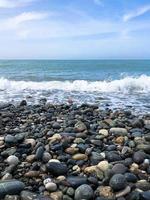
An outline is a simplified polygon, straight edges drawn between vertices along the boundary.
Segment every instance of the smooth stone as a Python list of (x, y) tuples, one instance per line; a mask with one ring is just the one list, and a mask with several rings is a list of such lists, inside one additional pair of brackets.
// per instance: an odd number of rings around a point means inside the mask
[(50, 193), (50, 198), (53, 200), (62, 200), (63, 199), (63, 195), (62, 191), (58, 191)]
[(110, 133), (116, 136), (127, 136), (128, 132), (125, 128), (111, 128), (110, 131)]
[(28, 191), (22, 191), (20, 195), (21, 199), (22, 200), (35, 200), (36, 199), (38, 195), (32, 192)]
[(88, 156), (84, 154), (79, 153), (74, 155), (71, 157), (75, 160), (87, 160), (88, 158)]
[(30, 163), (32, 163), (35, 159), (35, 155), (33, 154), (34, 155), (30, 155), (26, 157), (26, 161)]
[(57, 176), (63, 175), (67, 174), (68, 170), (67, 165), (66, 165), (62, 163), (54, 162), (50, 162), (47, 164), (47, 168), (48, 172), (50, 172), (52, 175)]
[(44, 147), (42, 146), (41, 146), (37, 149), (36, 154), (36, 159), (40, 161), (41, 159), (42, 161), (44, 151)]
[(81, 185), (86, 184), (87, 184), (87, 178), (83, 177), (75, 176), (70, 176), (72, 177), (68, 177), (67, 180), (67, 181), (69, 185), (70, 186), (74, 188), (76, 188)]
[(114, 174), (110, 180), (109, 184), (111, 188), (115, 191), (117, 191), (121, 190), (125, 188), (127, 183), (125, 177), (121, 174), (115, 174), (115, 176)]
[(33, 171), (31, 170), (23, 175), (26, 177), (30, 177), (28, 178), (32, 177), (30, 178), (35, 177), (39, 177), (40, 173), (39, 171)]
[(20, 103), (20, 106), (27, 106), (27, 101), (26, 100), (22, 100)]
[(16, 144), (17, 142), (16, 138), (14, 138), (16, 137), (8, 134), (5, 138), (5, 143), (7, 143), (11, 145), (12, 144)]
[(150, 154), (150, 145), (146, 144), (139, 144), (138, 146), (137, 144), (137, 149), (142, 150), (147, 153)]
[(53, 123), (52, 127), (54, 128), (52, 129), (60, 129), (61, 127), (61, 126), (58, 122), (54, 122), (56, 123)]
[(126, 168), (123, 164), (119, 163), (117, 164), (115, 164), (112, 168), (112, 172), (115, 174), (124, 174), (127, 170), (127, 166)]
[(140, 199), (143, 200), (150, 200), (150, 189), (149, 191), (143, 192), (140, 194)]
[(100, 131), (99, 129), (99, 134), (105, 136), (103, 137), (107, 137), (109, 134), (107, 129), (101, 129)]
[(140, 180), (136, 183), (136, 187), (140, 189), (141, 190), (146, 191), (150, 190), (150, 183), (148, 181), (144, 180)]
[(109, 164), (108, 161), (102, 161), (98, 163), (97, 167), (104, 172), (109, 168)]
[(109, 162), (113, 162), (122, 160), (122, 159), (118, 153), (114, 152), (107, 152), (106, 154), (106, 158), (108, 161)]
[(132, 173), (125, 173), (125, 175), (124, 175), (128, 183), (129, 182), (136, 183), (138, 179), (137, 179), (136, 175), (135, 175)]
[(0, 181), (0, 197), (2, 198), (6, 195), (16, 195), (20, 193), (24, 188), (25, 187), (24, 183), (16, 180), (6, 180), (4, 181)]
[(7, 159), (7, 163), (10, 165), (18, 165), (19, 161), (18, 157), (17, 157), (13, 155), (9, 156)]
[(55, 192), (57, 189), (57, 185), (56, 184), (52, 182), (49, 182), (45, 184), (45, 188), (50, 192)]
[(143, 162), (146, 157), (145, 153), (141, 151), (137, 151), (139, 152), (135, 152), (133, 156), (133, 161), (138, 164), (144, 163)]
[(31, 139), (25, 139), (24, 143), (27, 144), (31, 144), (32, 148), (33, 147), (37, 144), (36, 143), (35, 139), (29, 138)]
[(72, 155), (78, 153), (79, 149), (74, 147), (70, 147), (66, 149), (65, 152)]
[(89, 185), (85, 184), (84, 184), (80, 186), (75, 190), (75, 200), (83, 200), (84, 199), (89, 200), (93, 198), (94, 194), (93, 190)]
[(117, 192), (116, 195), (117, 198), (125, 196), (131, 192), (131, 187), (129, 186), (127, 186), (124, 190)]
[(43, 155), (43, 159), (42, 157), (43, 162), (47, 163), (52, 157), (50, 153), (48, 152), (44, 152)]

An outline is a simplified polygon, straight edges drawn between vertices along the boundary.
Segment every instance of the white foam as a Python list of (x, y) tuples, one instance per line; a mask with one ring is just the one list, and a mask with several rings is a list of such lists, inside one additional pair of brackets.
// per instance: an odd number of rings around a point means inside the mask
[(108, 81), (100, 81), (90, 82), (83, 80), (76, 80), (72, 82), (70, 81), (51, 81), (43, 82), (23, 81), (19, 81), (9, 80), (4, 78), (0, 78), (0, 90), (15, 92), (20, 92), (26, 90), (33, 90), (37, 91), (42, 90), (46, 91), (51, 90), (62, 90), (67, 91), (96, 92), (107, 92), (105, 93), (114, 92), (119, 92), (123, 93), (134, 92), (142, 92), (146, 93), (150, 92), (150, 76), (142, 75), (138, 77), (126, 77), (122, 79), (118, 80)]

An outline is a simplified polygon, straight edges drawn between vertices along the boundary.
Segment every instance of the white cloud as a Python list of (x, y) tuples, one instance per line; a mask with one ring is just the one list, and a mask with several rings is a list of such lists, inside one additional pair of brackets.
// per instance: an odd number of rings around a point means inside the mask
[(13, 8), (25, 6), (35, 1), (36, 0), (0, 0), (0, 8)]
[(146, 5), (148, 6), (141, 7), (128, 13), (123, 16), (123, 21), (126, 22), (131, 20), (146, 13), (150, 11), (150, 5)]
[(48, 13), (42, 12), (23, 12), (25, 13), (21, 13), (21, 14), (11, 18), (5, 19), (6, 20), (2, 21), (2, 25), (4, 26), (0, 26), (4, 29), (13, 29), (20, 25), (21, 24), (25, 23), (26, 22), (32, 21), (46, 19), (44, 18), (48, 17)]
[(102, 0), (94, 0), (94, 3), (98, 5), (101, 5), (102, 7), (103, 3)]

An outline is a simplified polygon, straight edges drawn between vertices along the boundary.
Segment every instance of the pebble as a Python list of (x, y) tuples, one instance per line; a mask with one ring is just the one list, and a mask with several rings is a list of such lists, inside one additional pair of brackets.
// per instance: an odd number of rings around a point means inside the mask
[(121, 174), (115, 174), (115, 176), (114, 174), (110, 180), (109, 184), (111, 188), (115, 191), (117, 191), (121, 190), (125, 188), (127, 183), (125, 177)]
[(45, 188), (50, 192), (55, 192), (57, 189), (57, 185), (56, 184), (52, 182), (49, 182), (45, 184)]
[(19, 161), (18, 157), (17, 157), (13, 155), (9, 156), (7, 159), (7, 163), (10, 165), (18, 165)]
[(109, 168), (109, 164), (108, 161), (102, 161), (98, 163), (97, 167), (104, 172)]
[(52, 175), (57, 176), (63, 175), (67, 174), (68, 170), (67, 165), (57, 162), (50, 162), (47, 164), (47, 168), (48, 172), (50, 172)]
[(142, 191), (141, 196), (140, 200), (150, 200), (150, 189), (149, 191), (143, 192)]
[(146, 157), (145, 153), (141, 151), (137, 151), (139, 152), (135, 152), (133, 156), (133, 161), (138, 164), (144, 163), (143, 162)]
[(7, 180), (3, 181), (0, 181), (0, 197), (2, 198), (6, 196), (4, 195), (14, 195), (18, 194), (23, 190), (25, 186), (23, 182), (15, 180)]
[(127, 166), (126, 168), (123, 164), (119, 163), (117, 164), (115, 164), (112, 168), (112, 172), (115, 174), (124, 174), (127, 170)]
[(71, 157), (75, 160), (87, 160), (88, 159), (87, 155), (83, 154), (79, 153), (81, 154), (76, 154)]
[(101, 129), (100, 131), (99, 129), (99, 134), (105, 136), (103, 137), (107, 137), (109, 134), (109, 133), (107, 129)]
[(86, 184), (84, 184), (80, 186), (75, 190), (75, 200), (83, 200), (84, 199), (89, 200), (93, 198), (94, 197), (94, 193), (92, 188), (88, 185)]
[(109, 186), (100, 186), (98, 189), (99, 196), (102, 197), (103, 197), (107, 199), (114, 199), (115, 195), (113, 192), (111, 187)]
[(110, 129), (110, 133), (116, 136), (127, 136), (128, 132), (125, 128), (120, 128), (116, 127), (118, 128), (112, 128)]

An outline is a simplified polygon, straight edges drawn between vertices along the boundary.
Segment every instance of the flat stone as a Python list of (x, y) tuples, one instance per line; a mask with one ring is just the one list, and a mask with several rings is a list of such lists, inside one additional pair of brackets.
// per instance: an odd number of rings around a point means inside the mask
[(72, 177), (68, 177), (67, 180), (67, 181), (69, 185), (70, 186), (74, 188), (77, 188), (79, 186), (87, 183), (87, 178), (83, 177), (75, 176), (70, 176)]
[(87, 160), (88, 158), (88, 156), (84, 154), (78, 153), (80, 154), (76, 154), (71, 157), (75, 160)]
[(2, 198), (6, 195), (16, 195), (20, 193), (24, 188), (25, 187), (24, 183), (16, 180), (6, 180), (4, 181), (0, 181), (0, 197)]
[(66, 165), (62, 163), (54, 162), (50, 162), (47, 164), (47, 168), (48, 172), (50, 172), (52, 175), (57, 176), (63, 175), (67, 174), (68, 170), (67, 165)]
[(125, 128), (111, 128), (110, 131), (110, 133), (116, 136), (127, 136), (128, 132)]

